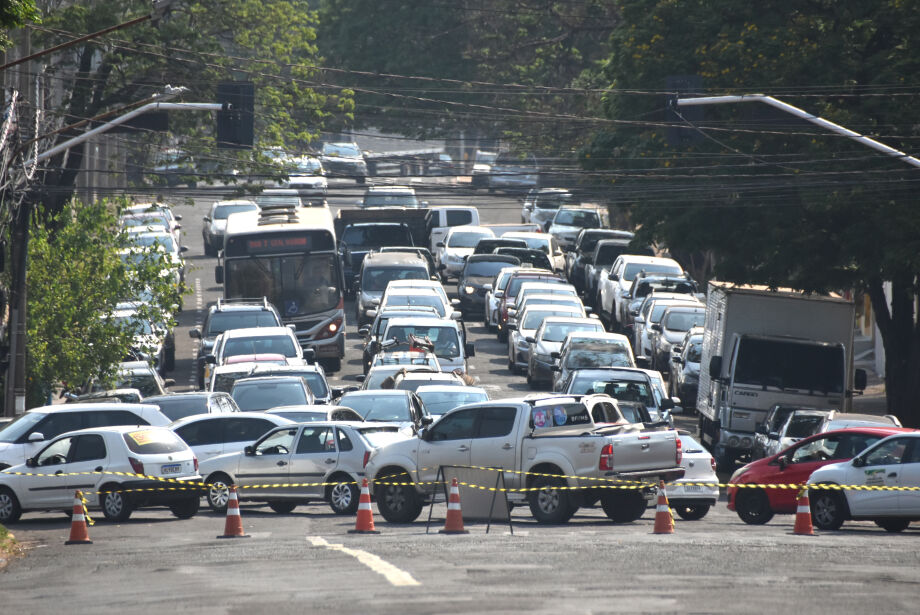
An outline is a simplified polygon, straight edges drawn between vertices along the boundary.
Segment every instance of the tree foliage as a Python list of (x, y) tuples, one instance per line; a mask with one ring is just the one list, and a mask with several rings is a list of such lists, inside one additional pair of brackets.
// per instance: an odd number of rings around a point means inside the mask
[(49, 231), (47, 212), (38, 211), (33, 218), (29, 245), (27, 351), (27, 407), (43, 405), (53, 386), (62, 382), (77, 388), (94, 376), (104, 383), (111, 383), (115, 368), (130, 352), (135, 343), (134, 330), (111, 317), (118, 302), (144, 297), (147, 301), (139, 308), (138, 317), (164, 326), (175, 326), (172, 318), (182, 290), (174, 284), (176, 267), (161, 253), (145, 250), (138, 259), (123, 261), (119, 256), (127, 242), (126, 234), (118, 228), (116, 208), (105, 202), (86, 204), (70, 201), (62, 212), (50, 216), (55, 231)]
[(29, 22), (40, 22), (40, 15), (35, 5), (34, 0), (4, 0), (0, 5), (0, 50), (7, 48), (13, 44), (6, 30), (20, 27)]
[[(907, 424), (920, 427), (920, 414), (914, 402), (920, 392), (920, 332), (914, 312), (920, 268), (920, 216), (913, 193), (918, 170), (851, 141), (756, 103), (705, 108), (702, 118), (680, 106), (681, 117), (667, 114), (665, 91), (668, 76), (698, 75), (707, 94), (764, 92), (862, 133), (874, 134), (888, 145), (910, 151), (919, 135), (914, 102), (919, 94), (914, 81), (920, 59), (913, 51), (920, 40), (920, 17), (912, 4), (894, 0), (873, 3), (823, 0), (791, 6), (777, 0), (753, 4), (721, 1), (620, 0), (621, 20), (611, 39), (612, 52), (600, 72), (611, 90), (604, 100), (607, 115), (621, 124), (598, 135), (584, 154), (585, 166), (606, 176), (618, 201), (627, 206), (643, 240), (657, 240), (684, 254), (711, 250), (715, 277), (737, 282), (755, 282), (821, 291), (855, 288), (869, 292), (886, 349), (889, 408)], [(686, 126), (690, 141), (674, 142), (671, 120)], [(882, 291), (885, 281), (892, 282), (893, 300), (890, 307)]]

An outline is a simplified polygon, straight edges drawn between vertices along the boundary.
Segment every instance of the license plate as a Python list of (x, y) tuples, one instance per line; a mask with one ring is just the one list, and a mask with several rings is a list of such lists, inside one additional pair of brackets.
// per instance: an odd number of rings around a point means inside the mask
[(703, 486), (697, 485), (687, 485), (683, 487), (686, 492), (702, 492), (703, 490)]
[(161, 466), (161, 473), (165, 475), (166, 474), (177, 474), (181, 472), (181, 464), (170, 464)]

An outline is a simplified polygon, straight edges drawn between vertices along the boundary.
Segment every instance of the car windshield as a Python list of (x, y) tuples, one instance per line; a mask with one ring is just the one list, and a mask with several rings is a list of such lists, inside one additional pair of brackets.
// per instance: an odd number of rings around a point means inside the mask
[(631, 281), (642, 271), (649, 273), (657, 273), (673, 275), (679, 275), (683, 273), (679, 265), (666, 264), (644, 263), (630, 263), (625, 266), (623, 276), (623, 280)]
[(702, 326), (705, 318), (705, 312), (702, 310), (695, 312), (673, 312), (669, 313), (663, 323), (663, 327), (671, 331), (681, 332), (685, 332), (694, 326)]
[(299, 196), (295, 194), (285, 195), (267, 195), (263, 194), (255, 197), (256, 203), (261, 207), (290, 207), (299, 208), (303, 204)]
[(170, 221), (165, 215), (157, 214), (138, 214), (120, 218), (123, 227), (158, 226), (168, 229), (170, 226)]
[(488, 233), (476, 232), (457, 232), (451, 234), (447, 244), (448, 247), (455, 248), (474, 248), (482, 238), (491, 237), (493, 236)]
[(596, 343), (580, 345), (576, 347), (570, 346), (566, 354), (565, 366), (570, 369), (600, 368), (609, 367), (631, 367), (630, 354), (630, 349), (627, 344), (620, 342), (610, 342), (608, 343)]
[(523, 317), (522, 323), (520, 328), (523, 330), (534, 330), (538, 328), (545, 318), (552, 316), (573, 316), (577, 317), (582, 315), (571, 310), (540, 309), (536, 310), (527, 310)]
[(477, 151), (475, 155), (475, 163), (490, 164), (494, 162), (497, 156), (497, 153), (491, 152)]
[(146, 247), (161, 248), (166, 252), (171, 254), (178, 253), (178, 248), (172, 234), (160, 234), (138, 233), (131, 236), (129, 240), (133, 245)]
[(461, 387), (457, 387), (457, 391), (431, 391), (427, 392), (423, 391), (418, 393), (426, 408), (432, 414), (441, 415), (461, 405), (488, 401), (488, 395), (483, 392), (477, 391), (466, 391)]
[(549, 235), (545, 237), (514, 237), (523, 240), (526, 244), (528, 249), (539, 250), (548, 255), (550, 251), (549, 247), (550, 241)]
[(696, 342), (691, 342), (691, 345), (687, 352), (687, 361), (694, 363), (700, 363), (701, 359), (702, 349), (702, 344), (701, 340)]
[(207, 330), (203, 333), (205, 337), (213, 337), (232, 329), (280, 326), (280, 322), (272, 311), (261, 310), (216, 312), (209, 318)]
[(599, 379), (598, 378), (576, 378), (571, 388), (573, 393), (586, 394), (607, 394), (619, 401), (640, 403), (650, 407), (656, 403), (648, 382), (628, 381), (619, 381), (614, 378), (608, 379)]
[(494, 253), (515, 257), (522, 263), (527, 263), (537, 268), (546, 269), (553, 268), (547, 255), (540, 250), (516, 248), (497, 248)]
[(254, 382), (238, 381), (233, 385), (231, 394), (241, 411), (261, 411), (280, 406), (309, 404), (310, 402), (301, 384), (291, 381)]
[(292, 166), (295, 171), (300, 174), (315, 175), (321, 175), (323, 170), (320, 160), (312, 157), (302, 157), (295, 160)]
[(366, 194), (363, 201), (363, 206), (368, 207), (382, 207), (393, 206), (414, 208), (418, 208), (420, 204), (415, 195), (411, 194)]
[(417, 305), (434, 307), (437, 311), (440, 317), (446, 317), (446, 309), (441, 298), (434, 294), (416, 294), (414, 295), (387, 295), (385, 306), (389, 307), (413, 305)]
[(574, 199), (572, 194), (568, 193), (549, 193), (547, 194), (538, 194), (535, 201), (535, 207), (541, 209), (557, 209), (561, 206), (571, 204)]
[(573, 210), (560, 210), (556, 215), (553, 221), (554, 224), (579, 227), (584, 228), (595, 228), (600, 226), (600, 219), (598, 213), (593, 211)]
[(0, 429), (0, 442), (5, 443), (10, 443), (14, 442), (27, 433), (29, 433), (34, 426), (48, 415), (40, 412), (30, 412), (21, 415)]
[(248, 370), (242, 371), (230, 371), (218, 373), (214, 375), (214, 384), (213, 391), (218, 392), (225, 392), (229, 393), (231, 391), (236, 380), (245, 376), (248, 374)]
[(790, 420), (785, 435), (792, 438), (804, 438), (812, 435), (816, 433), (819, 425), (825, 417), (821, 416), (804, 415), (806, 416), (793, 416)]
[(385, 336), (385, 340), (396, 339), (398, 345), (388, 350), (395, 351), (403, 351), (408, 350), (410, 345), (407, 337), (411, 334), (417, 337), (426, 337), (434, 344), (434, 354), (439, 358), (459, 358), (461, 350), (456, 328), (449, 326), (425, 326), (399, 325), (388, 327)]
[[(669, 308), (673, 307), (674, 303), (664, 302), (655, 302), (652, 306), (650, 316), (646, 319), (651, 323), (658, 323), (664, 314)], [(705, 317), (701, 314), (700, 319)]]
[(394, 280), (405, 280), (409, 279), (420, 280), (428, 280), (430, 276), (426, 267), (370, 267), (365, 269), (361, 281), (361, 290), (377, 292), (384, 291), (389, 283)]
[(468, 263), (464, 271), (466, 277), (493, 277), (499, 273), (504, 268), (512, 264), (505, 261), (492, 261), (476, 260)]
[(297, 354), (294, 340), (288, 336), (276, 335), (277, 336), (233, 338), (226, 340), (221, 354), (224, 360), (232, 356), (270, 353), (275, 354), (280, 354), (288, 358), (296, 358)]
[(325, 397), (328, 393), (328, 389), (326, 381), (320, 373), (313, 371), (301, 371), (285, 370), (282, 372), (273, 373), (270, 369), (266, 371), (253, 374), (260, 376), (278, 375), (299, 376), (305, 380), (309, 388), (315, 397), (320, 398)]
[(115, 323), (121, 328), (135, 335), (149, 335), (153, 333), (153, 329), (151, 324), (148, 320), (139, 318), (137, 315), (131, 315), (129, 316), (118, 316), (114, 317)]
[(215, 220), (226, 220), (231, 214), (250, 211), (256, 211), (260, 208), (254, 203), (247, 203), (243, 204), (221, 205), (216, 207), (213, 216)]
[(123, 433), (123, 437), (130, 451), (137, 454), (169, 454), (189, 450), (188, 445), (169, 429), (147, 429)]
[(323, 154), (329, 156), (357, 157), (361, 157), (361, 152), (355, 145), (347, 144), (341, 144), (327, 143), (323, 145)]
[(393, 225), (367, 225), (365, 226), (347, 226), (343, 233), (342, 242), (353, 248), (373, 248), (387, 246), (403, 246), (412, 242), (405, 227)]
[(566, 335), (572, 332), (583, 331), (602, 331), (602, 325), (599, 321), (597, 324), (589, 323), (572, 323), (550, 324), (545, 327), (542, 334), (542, 340), (549, 342), (561, 342), (565, 339)]
[(519, 277), (515, 277), (507, 283), (506, 296), (509, 297), (516, 297), (520, 289), (521, 285), (527, 282), (543, 282), (563, 284), (569, 284), (565, 281), (554, 277), (543, 277), (521, 276)]
[(351, 395), (347, 394), (339, 400), (338, 405), (351, 408), (363, 416), (366, 421), (389, 422), (404, 422), (411, 421), (410, 411), (408, 403), (408, 397), (404, 395)]
[(152, 371), (134, 371), (130, 372), (122, 372), (118, 374), (115, 388), (134, 388), (139, 390), (143, 397), (148, 397), (162, 394), (163, 391), (156, 377)]

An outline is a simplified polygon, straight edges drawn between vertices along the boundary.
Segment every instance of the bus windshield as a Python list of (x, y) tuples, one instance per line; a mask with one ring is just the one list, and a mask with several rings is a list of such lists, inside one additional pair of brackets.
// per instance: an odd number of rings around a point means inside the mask
[(226, 259), (225, 291), (227, 298), (242, 297), (265, 297), (279, 308), (283, 317), (293, 317), (331, 310), (337, 307), (341, 296), (336, 266), (336, 256), (332, 254), (304, 254), (286, 255), (269, 255), (239, 259)]

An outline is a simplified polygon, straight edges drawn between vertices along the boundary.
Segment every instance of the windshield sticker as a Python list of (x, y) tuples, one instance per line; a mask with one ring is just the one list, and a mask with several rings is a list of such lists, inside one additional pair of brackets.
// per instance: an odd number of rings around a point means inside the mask
[(555, 424), (559, 426), (567, 424), (568, 415), (565, 408), (561, 406), (554, 407), (553, 413)]
[(534, 408), (532, 412), (533, 423), (535, 427), (541, 428), (551, 424), (548, 413), (547, 409), (538, 408)]

